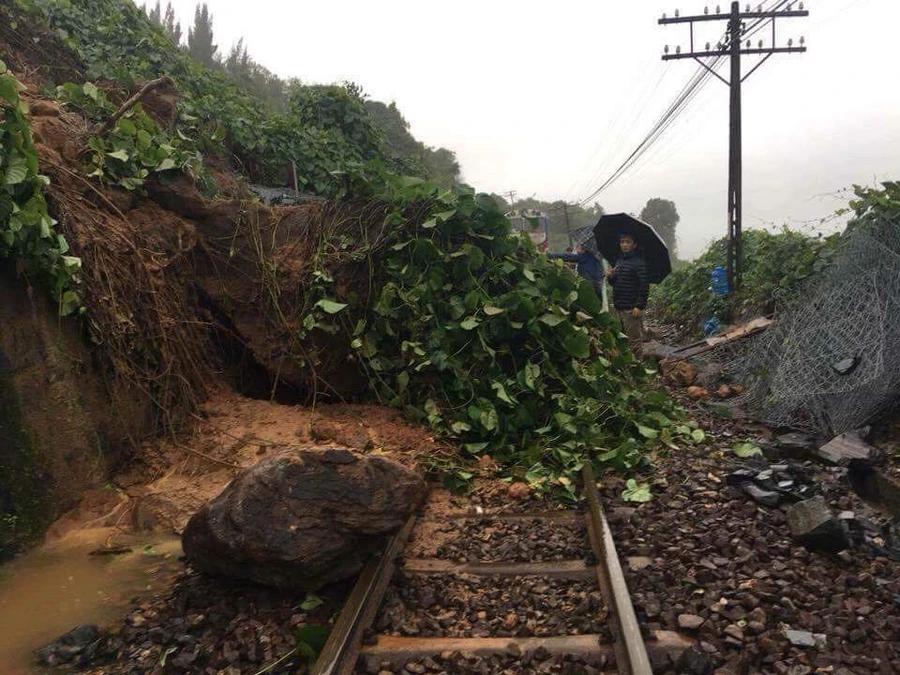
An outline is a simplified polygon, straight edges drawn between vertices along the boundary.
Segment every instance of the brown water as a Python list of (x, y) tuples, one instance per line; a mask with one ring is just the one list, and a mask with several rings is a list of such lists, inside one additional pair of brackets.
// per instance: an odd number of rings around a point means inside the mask
[(132, 546), (132, 552), (113, 556), (87, 555), (107, 541), (109, 530), (93, 530), (76, 533), (63, 540), (42, 546), (0, 567), (0, 675), (28, 675), (45, 672), (37, 666), (33, 651), (80, 624), (116, 625), (126, 615), (133, 597), (147, 597), (166, 587), (183, 565), (176, 560), (181, 554), (180, 541), (174, 537), (149, 536), (137, 537), (124, 535), (116, 537), (113, 544)]

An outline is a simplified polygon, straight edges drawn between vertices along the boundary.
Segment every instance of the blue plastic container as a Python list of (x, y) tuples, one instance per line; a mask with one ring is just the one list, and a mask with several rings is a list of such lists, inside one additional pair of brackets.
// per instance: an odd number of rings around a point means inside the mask
[(714, 294), (721, 296), (727, 295), (730, 291), (727, 275), (727, 271), (722, 266), (716, 266), (711, 273), (711, 289)]

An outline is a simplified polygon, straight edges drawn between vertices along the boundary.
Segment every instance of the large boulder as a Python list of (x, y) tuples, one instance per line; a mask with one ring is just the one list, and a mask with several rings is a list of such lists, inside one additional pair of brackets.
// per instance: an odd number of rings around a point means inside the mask
[(197, 570), (276, 587), (309, 590), (356, 574), (385, 536), (398, 530), (423, 501), (427, 489), (423, 480), (401, 464), (382, 456), (356, 454), (348, 450), (329, 448), (296, 451), (264, 460), (239, 475), (215, 498), (206, 504), (191, 518), (183, 534), (183, 551)]

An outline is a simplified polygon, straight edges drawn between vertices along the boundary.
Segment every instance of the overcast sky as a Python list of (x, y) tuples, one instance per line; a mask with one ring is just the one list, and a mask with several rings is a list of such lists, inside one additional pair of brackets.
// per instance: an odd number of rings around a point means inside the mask
[[(558, 0), (551, 2), (492, 0), (335, 0), (299, 3), (276, 0), (209, 0), (216, 40), (222, 52), (243, 36), (253, 58), (282, 77), (297, 77), (307, 83), (355, 81), (371, 98), (396, 102), (419, 140), (456, 151), (466, 181), (483, 191), (579, 201), (591, 194), (631, 152), (699, 66), (689, 60), (661, 62), (663, 44), (687, 46), (688, 28), (656, 24), (662, 13), (702, 13), (704, 0)], [(744, 227), (786, 223), (816, 230), (815, 220), (831, 213), (844, 202), (829, 195), (853, 184), (900, 178), (900, 87), (896, 87), (896, 34), (900, 19), (899, 0), (806, 0), (810, 18), (778, 20), (778, 43), (804, 35), (809, 52), (801, 55), (775, 55), (748, 79), (743, 87), (744, 189)], [(608, 212), (638, 212), (649, 197), (672, 198), (681, 216), (678, 235), (681, 256), (696, 256), (710, 240), (725, 235), (728, 140), (728, 88), (712, 79), (640, 164), (596, 198)], [(172, 1), (186, 31), (192, 20), (195, 0)], [(697, 33), (696, 42), (715, 41), (727, 22), (710, 27), (716, 34)], [(752, 39), (771, 41), (768, 29)]]

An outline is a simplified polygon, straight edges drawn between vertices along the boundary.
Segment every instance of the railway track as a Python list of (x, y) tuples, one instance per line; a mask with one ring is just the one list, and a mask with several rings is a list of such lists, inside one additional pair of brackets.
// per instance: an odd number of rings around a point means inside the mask
[[(530, 513), (457, 514), (438, 518), (427, 513), (412, 517), (363, 570), (333, 628), (326, 645), (311, 671), (312, 675), (452, 673), (614, 673), (640, 675), (667, 669), (691, 642), (677, 633), (661, 631), (641, 633), (591, 467), (584, 467), (585, 510)], [(428, 546), (428, 540), (448, 533), (455, 536), (438, 548), (438, 556), (416, 557), (416, 551)]]

